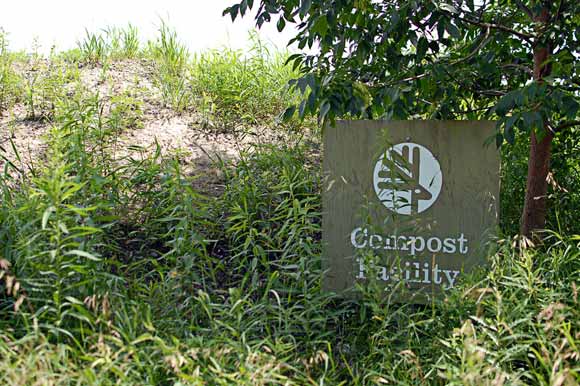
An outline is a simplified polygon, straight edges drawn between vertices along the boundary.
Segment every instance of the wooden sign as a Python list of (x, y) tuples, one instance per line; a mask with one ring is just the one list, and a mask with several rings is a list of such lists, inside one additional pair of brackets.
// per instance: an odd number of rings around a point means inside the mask
[(488, 121), (338, 121), (335, 127), (325, 127), (324, 139), (323, 241), (324, 245), (325, 289), (343, 293), (358, 284), (366, 285), (372, 282), (379, 285), (387, 293), (396, 293), (398, 298), (424, 302), (456, 285), (465, 273), (485, 264), (488, 240), (495, 232), (498, 223), (499, 191), (499, 153), (494, 144), (486, 145), (495, 134), (495, 123)]

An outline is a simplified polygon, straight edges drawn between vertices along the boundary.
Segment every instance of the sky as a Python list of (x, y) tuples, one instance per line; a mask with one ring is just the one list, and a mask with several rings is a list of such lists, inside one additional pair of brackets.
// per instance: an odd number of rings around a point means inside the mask
[[(0, 0), (0, 27), (8, 33), (9, 49), (31, 51), (35, 37), (42, 52), (48, 52), (53, 44), (59, 50), (74, 48), (85, 35), (85, 28), (93, 33), (108, 26), (125, 26), (130, 23), (139, 28), (141, 37), (146, 40), (154, 38), (162, 18), (177, 31), (179, 37), (193, 53), (226, 45), (233, 48), (244, 48), (248, 46), (248, 34), (255, 26), (253, 18), (247, 16), (233, 24), (229, 16), (223, 18), (222, 11), (228, 6), (234, 4), (237, 0), (4, 0)], [(285, 48), (293, 33), (288, 28), (281, 33), (277, 31), (274, 22), (261, 28), (259, 33), (262, 38), (281, 48)]]

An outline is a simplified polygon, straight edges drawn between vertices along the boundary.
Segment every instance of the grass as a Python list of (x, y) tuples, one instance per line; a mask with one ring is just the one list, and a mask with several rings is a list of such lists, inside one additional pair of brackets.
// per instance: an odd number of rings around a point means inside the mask
[(8, 50), (8, 42), (7, 35), (0, 27), (0, 114), (5, 111), (11, 108), (15, 103), (19, 101), (21, 94), (22, 81), (14, 69), (13, 66), (14, 59), (12, 54)]
[(256, 125), (271, 122), (271, 118), (279, 116), (285, 109), (294, 96), (287, 89), (288, 82), (293, 78), (298, 76), (298, 72), (285, 64), (288, 53), (273, 52), (254, 34), (250, 36), (253, 44), (251, 50), (247, 53), (230, 49), (215, 50), (195, 56), (190, 71), (193, 92), (198, 96), (198, 104), (208, 124), (232, 126), (237, 124)]
[(295, 75), (283, 65), (284, 57), (256, 43), (248, 55), (227, 49), (190, 57), (170, 28), (163, 24), (158, 39), (134, 56), (152, 64), (151, 76), (161, 98), (154, 104), (135, 89), (105, 95), (81, 84), (81, 67), (126, 63), (125, 43), (119, 30), (106, 34), (104, 56), (73, 53), (26, 57), (38, 70), (32, 74), (18, 73), (18, 60), (6, 50), (0, 57), (15, 76), (28, 81), (28, 91), (11, 91), (10, 104), (35, 111), (25, 113), (25, 118), (42, 116), (48, 127), (42, 161), (27, 169), (20, 166), (25, 154), (14, 154), (0, 174), (0, 377), (4, 384), (187, 385), (274, 384), (297, 385), (451, 384), (462, 385), (570, 385), (580, 383), (580, 310), (577, 285), (580, 280), (580, 239), (578, 183), (577, 137), (561, 137), (554, 148), (555, 182), (551, 191), (550, 231), (543, 246), (533, 249), (520, 248), (520, 241), (507, 236), (515, 233), (525, 171), (525, 144), (504, 150), (502, 191), (503, 237), (488, 258), (490, 266), (465, 278), (445, 299), (425, 306), (392, 303), (372, 287), (362, 288), (357, 302), (321, 292), (321, 177), (318, 134), (295, 133), (305, 138), (243, 148), (237, 160), (215, 159), (219, 177), (217, 194), (205, 194), (198, 183), (202, 176), (188, 168), (184, 153), (131, 146), (130, 151), (120, 151), (119, 140), (146, 125), (148, 109), (170, 108), (176, 114), (201, 114), (203, 124), (233, 130), (239, 126), (271, 126), (292, 98), (282, 81)]
[[(137, 28), (129, 24), (126, 28), (110, 26), (97, 32), (85, 31), (85, 36), (77, 44), (77, 48), (63, 53), (53, 53), (47, 61), (37, 53), (29, 55), (27, 66), (30, 70), (24, 74), (25, 93), (18, 91), (16, 73), (11, 77), (5, 76), (0, 84), (7, 90), (0, 93), (8, 101), (21, 96), (26, 99), (30, 119), (44, 119), (53, 113), (54, 107), (49, 104), (63, 97), (58, 94), (60, 85), (77, 83), (79, 68), (85, 65), (102, 68), (101, 78), (105, 79), (112, 63), (127, 60), (149, 61), (153, 63), (152, 78), (165, 107), (178, 112), (195, 111), (199, 113), (205, 126), (225, 131), (254, 126), (279, 124), (279, 118), (290, 101), (295, 102), (297, 95), (288, 89), (288, 82), (299, 75), (299, 70), (285, 65), (289, 53), (276, 51), (258, 38), (256, 32), (250, 35), (252, 46), (248, 53), (227, 48), (191, 55), (176, 33), (165, 21), (161, 20), (158, 37), (141, 45)], [(6, 54), (4, 68), (13, 70)], [(301, 124), (292, 120), (289, 125), (296, 128)]]
[(163, 20), (159, 28), (159, 36), (156, 41), (148, 43), (148, 49), (156, 64), (155, 80), (157, 86), (161, 92), (163, 100), (166, 106), (171, 107), (178, 111), (183, 111), (190, 105), (192, 95), (188, 88), (188, 82), (185, 76), (189, 58), (189, 53), (187, 49), (177, 36), (176, 32), (169, 27)]
[(101, 65), (106, 64), (108, 60), (135, 59), (139, 57), (140, 53), (140, 47), (139, 34), (138, 29), (129, 23), (125, 28), (110, 26), (98, 32), (92, 32), (85, 29), (85, 37), (77, 43), (80, 59), (80, 61), (93, 65)]

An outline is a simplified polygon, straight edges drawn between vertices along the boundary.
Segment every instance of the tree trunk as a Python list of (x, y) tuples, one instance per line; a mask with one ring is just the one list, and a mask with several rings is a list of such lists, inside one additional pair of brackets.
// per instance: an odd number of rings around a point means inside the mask
[(526, 191), (524, 207), (521, 222), (521, 234), (529, 238), (534, 238), (534, 232), (545, 228), (547, 208), (547, 194), (548, 184), (547, 179), (549, 170), (551, 151), (551, 146), (553, 135), (548, 132), (540, 141), (534, 131), (532, 130), (531, 137), (530, 152), (528, 164), (528, 170)]
[[(545, 228), (546, 223), (547, 203), (548, 178), (551, 154), (551, 146), (553, 138), (553, 134), (548, 127), (544, 125), (542, 138), (539, 138), (535, 131), (531, 129), (530, 148), (526, 190), (524, 206), (521, 221), (520, 233), (525, 236), (531, 239), (537, 238), (536, 232)], [(550, 55), (550, 49), (548, 45), (537, 42), (534, 48), (534, 79), (538, 82), (543, 82), (543, 78), (550, 74), (550, 66), (547, 62)], [(538, 24), (538, 30), (542, 30), (548, 22), (549, 18), (548, 10), (544, 8), (536, 17), (535, 20)]]

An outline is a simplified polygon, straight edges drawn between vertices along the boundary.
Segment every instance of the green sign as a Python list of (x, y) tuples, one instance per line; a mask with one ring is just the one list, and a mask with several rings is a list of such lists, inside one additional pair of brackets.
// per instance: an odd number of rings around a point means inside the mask
[(396, 293), (398, 298), (423, 302), (456, 285), (464, 274), (476, 267), (484, 265), (489, 240), (498, 225), (499, 173), (499, 153), (494, 145), (486, 145), (495, 133), (495, 123), (487, 121), (340, 121), (333, 127), (325, 127), (324, 146), (323, 235), (326, 290), (341, 292), (351, 289), (358, 283), (362, 285), (376, 284), (387, 293)]

